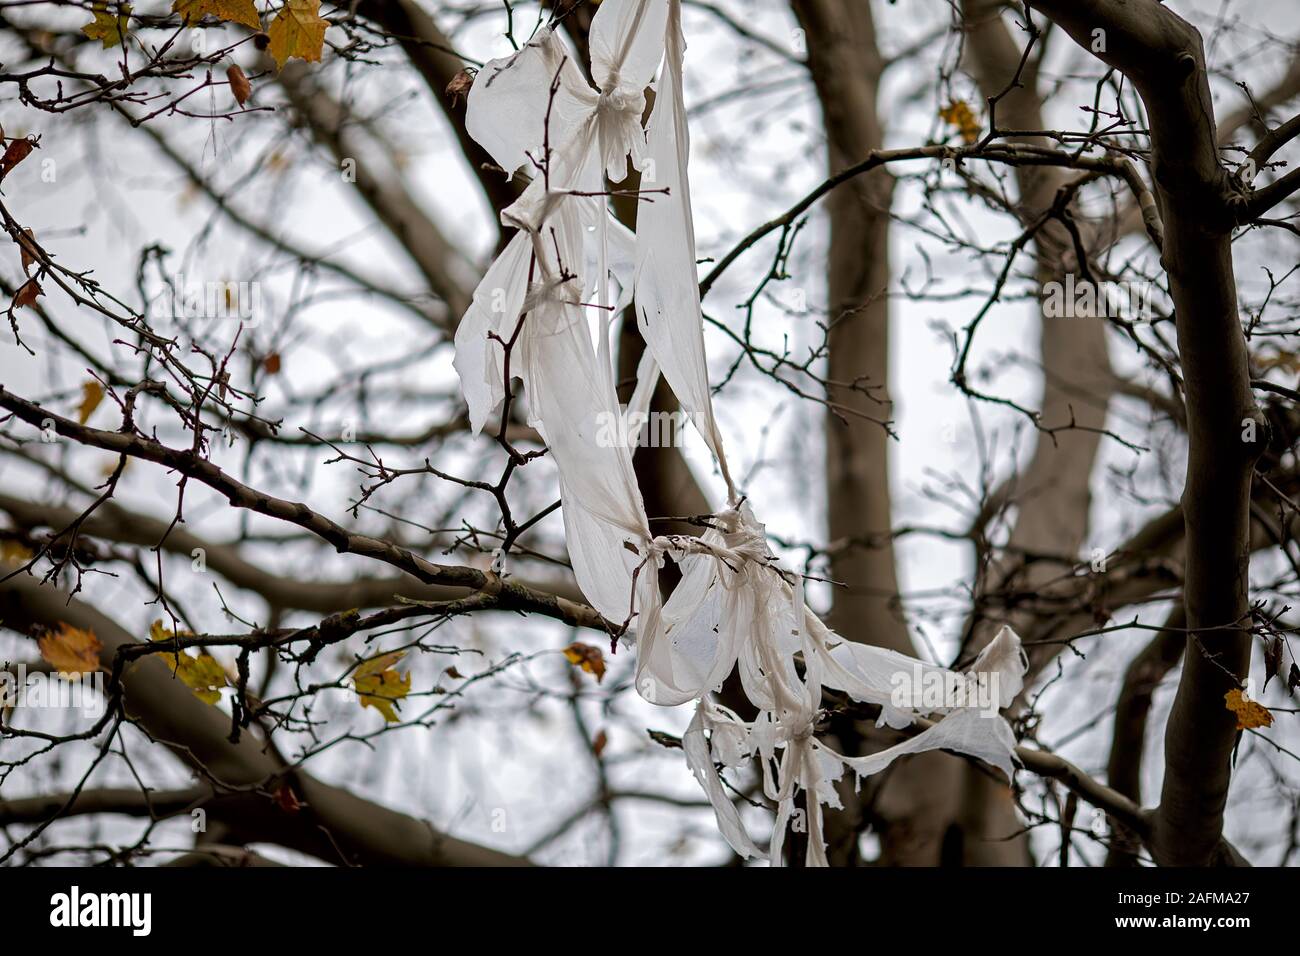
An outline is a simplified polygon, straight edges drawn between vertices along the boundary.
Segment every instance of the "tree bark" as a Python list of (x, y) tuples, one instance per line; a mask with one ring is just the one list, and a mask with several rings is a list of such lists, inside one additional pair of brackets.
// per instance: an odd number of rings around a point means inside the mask
[[(1182, 675), (1166, 730), (1164, 786), (1154, 822), (1153, 855), (1161, 865), (1205, 865), (1217, 862), (1236, 734), (1236, 716), (1224, 706), (1224, 695), (1244, 679), (1250, 656), (1248, 601), (1249, 504), (1253, 463), (1265, 445), (1267, 425), (1253, 398), (1244, 336), (1239, 325), (1230, 239), (1233, 219), (1228, 212), (1229, 184), (1218, 157), (1214, 116), (1200, 35), (1191, 25), (1154, 0), (1031, 0), (1031, 5), (1053, 19), (1080, 44), (1128, 76), (1142, 97), (1150, 123), (1152, 169), (1166, 236), (1162, 258), (1174, 304), (1187, 407), (1189, 450), (1183, 503), (1187, 542), (1185, 601), (1189, 629)], [(1095, 50), (1098, 29), (1105, 38), (1105, 50)]]

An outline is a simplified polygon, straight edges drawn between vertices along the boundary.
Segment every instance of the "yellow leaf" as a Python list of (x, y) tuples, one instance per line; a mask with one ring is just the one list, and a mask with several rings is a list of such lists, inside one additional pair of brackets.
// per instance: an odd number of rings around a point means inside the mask
[(104, 388), (100, 382), (92, 379), (83, 383), (82, 388), (83, 397), (78, 409), (78, 422), (84, 426), (104, 398)]
[(563, 653), (570, 664), (580, 667), (583, 671), (595, 675), (599, 684), (602, 680), (605, 670), (605, 665), (602, 652), (599, 648), (579, 642), (575, 642), (564, 649)]
[(1226, 708), (1237, 715), (1237, 730), (1252, 729), (1271, 726), (1273, 722), (1273, 716), (1267, 708), (1257, 702), (1246, 699), (1240, 689), (1233, 689), (1225, 694)]
[(980, 124), (970, 107), (964, 100), (954, 100), (947, 106), (940, 109), (939, 114), (940, 118), (951, 125), (956, 126), (964, 142), (968, 145), (973, 144), (979, 139), (980, 129)]
[[(219, 661), (201, 649), (197, 657), (183, 651), (178, 653), (164, 653), (160, 655), (178, 678), (201, 700), (214, 706), (220, 699), (220, 690), (228, 684), (227, 676)], [(169, 640), (173, 637), (173, 632), (163, 627), (161, 620), (157, 620), (150, 625), (150, 639), (155, 642)]]
[(201, 653), (197, 658), (186, 654), (175, 655), (179, 662), (179, 666), (175, 667), (176, 674), (186, 685), (192, 689), (196, 697), (208, 704), (215, 705), (220, 699), (220, 691), (227, 683), (226, 673), (218, 661), (209, 654)]
[(291, 58), (297, 57), (311, 62), (320, 62), (328, 22), (319, 16), (320, 0), (288, 0), (268, 28), (270, 52), (280, 68)]
[(99, 655), (101, 644), (92, 631), (75, 628), (60, 621), (57, 631), (50, 632), (39, 638), (38, 645), (42, 657), (53, 667), (61, 673), (73, 674), (94, 672), (99, 669)]
[(206, 15), (210, 15), (219, 20), (243, 24), (255, 30), (261, 30), (260, 18), (252, 0), (174, 0), (172, 11), (181, 14), (185, 24), (197, 24)]
[(110, 4), (106, 2), (97, 2), (92, 5), (93, 21), (82, 27), (82, 31), (89, 39), (101, 41), (104, 50), (119, 45), (128, 34), (129, 15), (132, 9), (131, 5), (123, 3), (114, 3), (110, 5), (117, 11), (114, 15), (109, 9)]
[(410, 673), (401, 674), (393, 667), (403, 657), (405, 652), (399, 651), (382, 655), (362, 663), (353, 674), (353, 683), (362, 707), (373, 707), (381, 712), (387, 722), (398, 722), (400, 718), (397, 713), (400, 701), (408, 695), (411, 685)]
[(0, 542), (0, 561), (18, 565), (27, 563), (33, 556), (31, 549), (19, 541), (9, 539)]
[(376, 675), (390, 669), (400, 661), (405, 655), (405, 651), (394, 651), (362, 662), (354, 672), (354, 678)]

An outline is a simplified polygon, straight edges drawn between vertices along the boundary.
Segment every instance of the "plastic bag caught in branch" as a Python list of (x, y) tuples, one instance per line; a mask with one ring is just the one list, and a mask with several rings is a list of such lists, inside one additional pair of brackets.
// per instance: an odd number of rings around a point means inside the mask
[[(637, 547), (650, 536), (628, 446), (602, 439), (602, 429), (620, 416), (609, 359), (596, 349), (584, 308), (567, 297), (583, 287), (575, 281), (539, 297), (526, 321), (531, 324), (526, 355), (530, 419), (544, 437), (561, 477), (561, 495), (567, 542), (575, 574), (587, 598), (606, 617), (616, 622), (627, 618), (631, 610), (631, 586), (637, 567), (644, 561)], [(581, 239), (574, 236), (573, 212), (561, 210), (554, 235), (570, 237), (569, 256), (579, 255)]]
[(623, 179), (629, 150), (638, 158), (643, 152), (642, 106), (627, 101), (633, 89), (638, 97), (662, 55), (664, 0), (607, 0), (593, 19), (592, 44), (601, 59), (594, 75), (610, 87), (595, 91), (587, 84), (560, 38), (548, 27), (542, 27), (519, 52), (488, 62), (477, 74), (467, 100), (466, 128), (509, 175), (526, 166), (533, 179), (521, 197), (501, 214), (502, 224), (520, 229), (481, 281), (456, 333), (456, 366), (469, 407), (472, 429), (478, 431), (504, 399), (504, 351), (490, 336), (510, 340), (521, 317), (527, 285), (536, 278), (535, 251), (544, 241), (543, 228), (561, 202), (578, 206), (583, 231), (583, 250), (565, 268), (594, 278), (591, 286), (578, 286), (583, 291), (604, 287), (612, 270), (621, 291), (614, 309), (626, 304), (631, 296), (634, 240), (629, 232), (610, 216), (602, 196), (601, 168), (607, 165), (612, 179)]
[(467, 96), (466, 130), (510, 176), (527, 166), (531, 176), (538, 171), (534, 163), (543, 161), (545, 144), (554, 147), (570, 140), (594, 107), (595, 96), (558, 36), (548, 27), (542, 27), (522, 49), (507, 57), (491, 60), (481, 68)]
[(712, 408), (703, 340), (703, 323), (696, 268), (696, 249), (688, 174), (689, 139), (682, 88), (682, 77), (685, 43), (681, 28), (679, 0), (669, 0), (664, 61), (657, 86), (655, 103), (648, 125), (649, 160), (642, 178), (642, 189), (648, 192), (639, 206), (637, 224), (636, 301), (639, 328), (661, 371), (717, 460), (733, 504), (736, 498)]
[(663, 54), (663, 40), (668, 11), (664, 0), (604, 0), (593, 20), (590, 34), (591, 68), (593, 78), (600, 89), (598, 116), (600, 149), (606, 172), (612, 182), (619, 183), (626, 177), (626, 159), (630, 155), (634, 168), (642, 169), (645, 161), (645, 138), (640, 126), (646, 103), (644, 93)]
[[(740, 500), (727, 471), (708, 386), (687, 167), (689, 145), (682, 92), (683, 40), (679, 0), (605, 0), (592, 23), (594, 91), (582, 81), (559, 40), (547, 29), (515, 55), (487, 64), (470, 92), (471, 133), (509, 172), (531, 165), (532, 181), (501, 219), (519, 231), (489, 270), (457, 332), (456, 364), (476, 430), (500, 406), (506, 390), (505, 343), (510, 342), (510, 374), (525, 380), (530, 421), (542, 433), (558, 471), (568, 550), (578, 583), (592, 605), (611, 621), (630, 620), (637, 634), (637, 689), (648, 701), (665, 706), (697, 700), (696, 716), (682, 741), (688, 762), (711, 802), (724, 838), (741, 854), (781, 863), (786, 829), (798, 812), (807, 815), (809, 865), (825, 865), (823, 806), (839, 806), (835, 785), (847, 767), (860, 776), (879, 772), (902, 755), (940, 748), (971, 755), (1011, 773), (1012, 732), (998, 712), (1019, 692), (1025, 665), (1017, 637), (1007, 629), (975, 661), (976, 675), (999, 689), (993, 701), (898, 695), (898, 680), (966, 688), (970, 678), (872, 646), (846, 644), (806, 608), (801, 578), (782, 570), (748, 504)], [(730, 505), (700, 537), (652, 536), (631, 462), (632, 442), (608, 440), (608, 425), (644, 410), (661, 371), (700, 430), (726, 478)], [(863, 757), (840, 756), (815, 737), (824, 686), (880, 707), (880, 723), (902, 730), (922, 715), (940, 715), (939, 721), (892, 747)], [(756, 763), (776, 815), (771, 845), (765, 855), (748, 835), (716, 769)], [(646, 351), (628, 412), (617, 404), (610, 341), (612, 317), (634, 286)], [(663, 188), (639, 209), (635, 247), (610, 219), (602, 179), (622, 180), (629, 156), (638, 168), (652, 160), (650, 188)], [(734, 669), (758, 715), (748, 723), (708, 699)], [(647, 143), (642, 131), (643, 88), (666, 49)], [(668, 601), (661, 601), (657, 571), (670, 558), (683, 572)], [(609, 304), (611, 280), (619, 285), (616, 302)]]

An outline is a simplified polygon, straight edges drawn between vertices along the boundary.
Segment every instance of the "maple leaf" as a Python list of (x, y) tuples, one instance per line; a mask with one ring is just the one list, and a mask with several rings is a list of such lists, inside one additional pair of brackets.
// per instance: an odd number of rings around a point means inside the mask
[(943, 121), (957, 127), (964, 143), (968, 145), (973, 144), (979, 139), (980, 125), (969, 105), (963, 100), (953, 100), (947, 106), (940, 109), (939, 116)]
[(325, 31), (329, 23), (319, 16), (320, 0), (288, 0), (270, 25), (268, 31), (270, 52), (280, 69), (290, 59), (296, 57), (311, 62), (320, 62), (324, 44)]
[(240, 67), (236, 64), (232, 64), (226, 71), (232, 94), (238, 105), (242, 107), (251, 95), (252, 90), (250, 82)]
[(43, 290), (36, 280), (33, 278), (28, 280), (17, 290), (10, 310), (26, 306), (34, 306), (36, 298), (43, 294)]
[(353, 683), (362, 707), (373, 707), (381, 712), (388, 723), (399, 722), (397, 708), (410, 691), (411, 677), (409, 673), (401, 674), (393, 667), (405, 655), (403, 650), (382, 655), (362, 663), (353, 674)]
[(99, 654), (102, 646), (92, 630), (75, 628), (61, 621), (56, 631), (49, 632), (39, 638), (38, 645), (42, 657), (60, 673), (68, 674), (89, 673), (99, 669)]
[(206, 652), (201, 652), (196, 658), (187, 654), (176, 654), (178, 665), (175, 669), (177, 675), (194, 693), (200, 700), (214, 706), (220, 699), (220, 689), (226, 686), (228, 682), (225, 670), (217, 660)]
[[(220, 699), (220, 690), (228, 684), (227, 676), (219, 661), (201, 649), (197, 657), (185, 652), (166, 652), (161, 655), (172, 671), (199, 699), (214, 706)], [(172, 631), (163, 627), (161, 620), (156, 620), (150, 627), (150, 637), (154, 642), (169, 640), (174, 636)]]
[(100, 40), (104, 49), (109, 49), (121, 43), (128, 34), (129, 16), (132, 9), (131, 4), (119, 3), (110, 4), (117, 11), (112, 13), (108, 2), (98, 2), (93, 4), (92, 11), (94, 19), (82, 27), (82, 33), (92, 40)]
[(78, 422), (84, 426), (102, 401), (105, 393), (102, 385), (99, 381), (92, 379), (82, 383), (82, 400), (78, 408)]
[(260, 18), (252, 0), (174, 0), (172, 11), (181, 14), (184, 24), (197, 24), (206, 15), (210, 15), (219, 20), (242, 24), (256, 30), (261, 30)]
[(563, 653), (570, 664), (578, 666), (584, 671), (596, 676), (598, 683), (602, 681), (605, 671), (605, 665), (602, 653), (599, 648), (579, 642), (575, 642), (564, 649)]
[(1237, 715), (1237, 729), (1241, 730), (1272, 726), (1273, 716), (1267, 708), (1257, 702), (1246, 699), (1240, 689), (1233, 689), (1225, 694), (1226, 708)]

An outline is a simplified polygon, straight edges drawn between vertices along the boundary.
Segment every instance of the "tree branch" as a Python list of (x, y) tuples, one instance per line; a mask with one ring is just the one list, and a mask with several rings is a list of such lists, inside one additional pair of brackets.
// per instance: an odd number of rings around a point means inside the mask
[[(170, 448), (143, 436), (94, 429), (65, 418), (25, 400), (0, 386), (0, 407), (11, 411), (20, 419), (40, 429), (47, 421), (57, 433), (85, 445), (156, 463), (205, 484), (225, 497), (232, 505), (302, 527), (333, 546), (340, 553), (358, 554), (390, 565), (426, 583), (480, 591), (494, 583), (494, 577), (476, 568), (436, 564), (388, 541), (352, 532), (301, 503), (278, 498), (247, 486), (192, 451)], [(496, 607), (538, 613), (574, 626), (595, 628), (613, 634), (621, 631), (588, 606), (534, 590), (521, 584), (506, 580), (494, 596)]]

